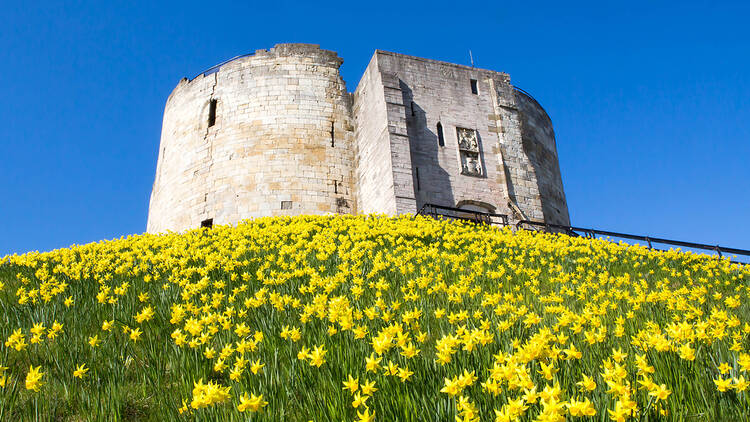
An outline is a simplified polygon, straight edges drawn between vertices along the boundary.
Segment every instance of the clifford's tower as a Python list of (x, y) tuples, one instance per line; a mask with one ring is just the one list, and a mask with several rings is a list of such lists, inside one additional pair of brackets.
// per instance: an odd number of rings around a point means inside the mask
[(204, 225), (234, 223), (252, 217), (309, 214), (414, 213), (425, 203), (506, 214), (513, 220), (528, 219), (568, 225), (569, 220), (552, 125), (545, 111), (532, 97), (511, 85), (508, 74), (376, 50), (354, 94), (348, 92), (338, 70), (343, 61), (336, 53), (308, 44), (281, 44), (219, 64), (190, 80), (182, 79), (166, 101), (156, 174), (148, 216), (148, 232), (181, 231)]

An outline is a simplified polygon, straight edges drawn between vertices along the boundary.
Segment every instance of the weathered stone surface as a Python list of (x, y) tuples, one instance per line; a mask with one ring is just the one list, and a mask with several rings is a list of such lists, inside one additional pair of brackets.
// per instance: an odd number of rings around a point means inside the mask
[[(290, 215), (349, 212), (339, 200), (352, 201), (353, 125), (351, 121), (350, 98), (338, 71), (342, 61), (336, 54), (311, 45), (281, 44), (267, 51), (259, 50), (255, 55), (238, 59), (223, 65), (217, 72), (180, 82), (168, 99), (163, 124), (161, 146), (149, 212), (148, 231), (181, 230), (198, 227), (203, 220), (213, 218), (214, 224), (235, 223), (243, 219), (269, 215)], [(211, 99), (217, 99), (216, 123), (208, 128), (208, 110)]]
[[(354, 94), (348, 94), (338, 69), (343, 61), (334, 53), (309, 44), (280, 44), (269, 50), (259, 50), (253, 55), (236, 59), (190, 81), (183, 78), (170, 96), (165, 109), (160, 150), (148, 217), (148, 232), (179, 231), (199, 227), (203, 220), (212, 219), (214, 224), (227, 224), (258, 216), (345, 213), (413, 213), (426, 203), (498, 212), (517, 218), (569, 224), (569, 218), (557, 157), (554, 134), (548, 115), (532, 98), (514, 89), (507, 74), (381, 51), (375, 53)], [(215, 123), (209, 127), (210, 101), (216, 100)], [(444, 146), (438, 146), (437, 123), (441, 122)], [(472, 93), (470, 80), (477, 80), (477, 94)]]

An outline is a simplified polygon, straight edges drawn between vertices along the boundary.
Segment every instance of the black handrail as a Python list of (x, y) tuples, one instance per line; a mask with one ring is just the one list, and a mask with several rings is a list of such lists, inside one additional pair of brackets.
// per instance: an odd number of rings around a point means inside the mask
[(540, 103), (531, 95), (531, 94), (524, 90), (516, 86), (513, 86), (514, 90), (515, 90), (523, 94), (533, 101), (537, 106), (543, 110), (544, 110)]
[(726, 247), (721, 246), (654, 237), (621, 233), (609, 231), (545, 223), (541, 222), (526, 220), (521, 220), (516, 225), (516, 229), (521, 229), (523, 225), (542, 227), (549, 232), (553, 229), (563, 231), (568, 234), (572, 234), (580, 235), (579, 232), (586, 237), (594, 238), (599, 235), (626, 239), (643, 241), (647, 242), (648, 248), (652, 249), (652, 243), (656, 243), (717, 252), (718, 256), (723, 257), (722, 253), (739, 255), (750, 256), (750, 250)]
[[(528, 220), (521, 220), (516, 223), (516, 229), (522, 229), (524, 225), (543, 228), (547, 232), (554, 232), (563, 233), (570, 236), (582, 236), (588, 238), (594, 238), (598, 235), (632, 240), (645, 241), (649, 249), (653, 249), (653, 243), (669, 245), (716, 252), (720, 258), (725, 254), (741, 255), (750, 257), (750, 250), (691, 242), (669, 239), (594, 229), (554, 224)], [(427, 203), (423, 205), (417, 213), (435, 218), (443, 217), (444, 218), (505, 226), (509, 225), (507, 215), (458, 208)], [(451, 213), (469, 214), (474, 217), (469, 218)], [(493, 217), (501, 221), (493, 221)]]
[(254, 55), (254, 53), (247, 53), (249, 54), (244, 54), (233, 57), (211, 67), (197, 74), (192, 78), (188, 81), (191, 81), (201, 75), (205, 76), (209, 74), (215, 73), (220, 68), (226, 64), (235, 60), (246, 57)]
[[(428, 203), (421, 207), (417, 214), (430, 216), (434, 218), (441, 217), (452, 219), (505, 226), (509, 224), (508, 216), (504, 214), (491, 213), (439, 205)], [(448, 211), (452, 213), (456, 213), (465, 215), (468, 214), (473, 216), (470, 218), (459, 215), (452, 214), (440, 211)], [(492, 219), (498, 219), (501, 221), (496, 221)]]

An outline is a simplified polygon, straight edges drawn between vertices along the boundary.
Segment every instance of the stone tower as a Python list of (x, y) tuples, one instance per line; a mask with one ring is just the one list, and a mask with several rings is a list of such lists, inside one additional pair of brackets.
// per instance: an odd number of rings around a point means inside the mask
[(336, 54), (311, 45), (281, 44), (267, 51), (259, 50), (254, 55), (238, 58), (211, 69), (192, 80), (182, 79), (168, 99), (164, 115), (161, 144), (149, 212), (148, 231), (181, 230), (200, 226), (204, 220), (222, 224), (252, 217), (281, 214), (352, 213), (353, 128), (350, 115), (350, 96), (338, 71), (342, 61)]
[(335, 54), (310, 44), (282, 44), (217, 65), (191, 80), (182, 79), (167, 100), (155, 180), (149, 209), (148, 232), (180, 231), (208, 224), (225, 224), (261, 216), (315, 214), (414, 213), (426, 203), (507, 214), (514, 220), (523, 219), (570, 224), (551, 121), (536, 100), (511, 85), (508, 74), (376, 50), (354, 94), (348, 94), (338, 69), (343, 61)]

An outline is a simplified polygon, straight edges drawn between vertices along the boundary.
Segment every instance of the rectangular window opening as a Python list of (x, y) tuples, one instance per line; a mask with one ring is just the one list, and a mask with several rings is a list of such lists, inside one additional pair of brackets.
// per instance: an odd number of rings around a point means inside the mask
[(208, 126), (209, 127), (211, 127), (215, 125), (216, 118), (217, 100), (215, 99), (211, 99), (209, 107)]
[(334, 179), (333, 181), (334, 185), (334, 193), (337, 194), (338, 192), (338, 188), (337, 190), (338, 185), (337, 180)]
[(213, 224), (213, 219), (211, 218), (204, 220), (201, 223), (201, 228), (212, 228)]
[(332, 120), (331, 124), (331, 128), (330, 132), (331, 138), (331, 147), (334, 147), (335, 145), (335, 132), (334, 123)]
[(411, 110), (411, 116), (414, 117), (415, 115), (415, 105), (413, 101), (412, 100), (410, 104)]
[(281, 209), (284, 210), (288, 210), (292, 209), (292, 201), (281, 201)]
[(444, 139), (443, 130), (441, 122), (437, 122), (437, 128), (438, 144), (440, 147), (444, 147), (445, 145)]
[(475, 79), (470, 79), (471, 90), (472, 94), (478, 95), (478, 81)]
[(415, 167), (415, 171), (417, 186), (417, 191), (421, 191), (421, 187), (419, 175), (419, 168), (417, 167)]

